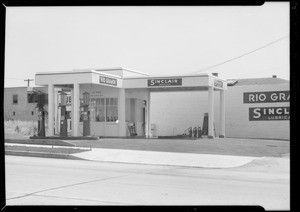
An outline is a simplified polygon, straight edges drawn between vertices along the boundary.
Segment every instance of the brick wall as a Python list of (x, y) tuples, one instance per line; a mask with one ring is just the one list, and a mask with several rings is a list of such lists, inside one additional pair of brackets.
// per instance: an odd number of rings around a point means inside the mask
[[(27, 98), (27, 87), (16, 87), (12, 88), (5, 88), (4, 93), (4, 120), (11, 119), (25, 121), (37, 120), (38, 116), (38, 110), (34, 107), (36, 107), (36, 103), (28, 103)], [(18, 100), (17, 104), (13, 104), (13, 95), (17, 95)], [(39, 88), (39, 90), (46, 91), (47, 88)], [(45, 105), (45, 109), (47, 110), (47, 105)]]

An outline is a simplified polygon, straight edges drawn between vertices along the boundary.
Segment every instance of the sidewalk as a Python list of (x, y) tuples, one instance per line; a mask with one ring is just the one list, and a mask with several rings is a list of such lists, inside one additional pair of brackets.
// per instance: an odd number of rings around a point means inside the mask
[(182, 166), (194, 167), (211, 168), (229, 168), (241, 166), (251, 162), (259, 157), (232, 156), (228, 155), (199, 154), (187, 153), (162, 152), (150, 151), (144, 151), (112, 149), (94, 148), (90, 151), (72, 154), (74, 156), (84, 159), (93, 161), (110, 162), (133, 163), (144, 164), (159, 165)]

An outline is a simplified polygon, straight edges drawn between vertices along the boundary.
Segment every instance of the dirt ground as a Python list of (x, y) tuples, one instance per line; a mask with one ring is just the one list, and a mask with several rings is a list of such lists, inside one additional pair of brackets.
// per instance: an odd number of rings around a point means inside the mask
[[(232, 155), (241, 156), (264, 157), (289, 157), (290, 151), (290, 141), (284, 140), (249, 139), (229, 138), (220, 138), (210, 139), (204, 138), (196, 140), (165, 139), (147, 139), (143, 138), (139, 139), (133, 139), (103, 138), (98, 140), (68, 140), (68, 142), (72, 143), (79, 147), (105, 148), (116, 149), (141, 150), (146, 151), (152, 151), (175, 152), (187, 153), (210, 154)], [(29, 139), (29, 137), (18, 134), (5, 134), (5, 138), (10, 139)]]
[(115, 138), (111, 139), (103, 139), (91, 141), (83, 140), (74, 140), (68, 141), (79, 147), (105, 148), (116, 149), (142, 150), (147, 151), (179, 152), (186, 153), (211, 154), (231, 155), (240, 156), (265, 157), (289, 157), (290, 149), (290, 141), (274, 140), (252, 139), (222, 138), (210, 139), (205, 138), (197, 140), (162, 139), (118, 139)]

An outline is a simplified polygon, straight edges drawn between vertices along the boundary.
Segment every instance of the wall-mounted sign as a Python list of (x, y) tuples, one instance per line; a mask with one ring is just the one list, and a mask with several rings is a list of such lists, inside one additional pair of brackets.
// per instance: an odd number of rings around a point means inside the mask
[(117, 79), (109, 78), (110, 77), (99, 76), (99, 83), (104, 84), (110, 85), (117, 86)]
[(149, 79), (148, 82), (148, 86), (173, 86), (182, 85), (182, 78), (173, 78), (171, 79)]
[(281, 102), (289, 102), (290, 100), (290, 91), (273, 91), (269, 92), (247, 92), (243, 94), (244, 96), (244, 103), (262, 103)]
[(223, 88), (223, 81), (222, 81), (215, 79), (214, 80), (214, 87)]
[(289, 120), (290, 118), (290, 107), (259, 107), (255, 108), (249, 108), (249, 121), (254, 121), (273, 120)]
[(90, 96), (90, 98), (98, 98), (103, 97), (103, 95), (101, 91), (91, 91)]

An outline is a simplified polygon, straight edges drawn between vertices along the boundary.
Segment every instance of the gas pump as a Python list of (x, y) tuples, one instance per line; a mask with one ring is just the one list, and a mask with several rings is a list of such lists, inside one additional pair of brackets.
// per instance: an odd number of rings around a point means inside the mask
[(195, 127), (194, 126), (193, 131), (194, 136), (192, 137), (197, 138), (197, 127)]
[(66, 109), (67, 97), (66, 93), (62, 91), (60, 94), (61, 100), (59, 107), (61, 108), (61, 112), (60, 127), (60, 136), (68, 136), (67, 131), (67, 116)]
[(45, 116), (44, 107), (43, 109), (44, 105), (44, 94), (42, 93), (38, 93), (38, 101), (37, 105), (38, 111), (38, 137), (45, 137)]
[(192, 135), (192, 127), (188, 128), (188, 134), (191, 139)]
[(90, 98), (90, 94), (88, 92), (84, 92), (83, 95), (83, 113), (82, 111), (83, 119), (83, 136), (90, 136), (90, 123), (89, 110)]
[(202, 127), (198, 126), (198, 136), (196, 137), (201, 138), (202, 138), (202, 135), (201, 128)]

